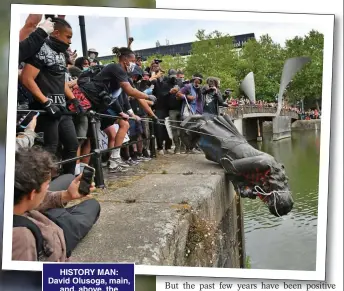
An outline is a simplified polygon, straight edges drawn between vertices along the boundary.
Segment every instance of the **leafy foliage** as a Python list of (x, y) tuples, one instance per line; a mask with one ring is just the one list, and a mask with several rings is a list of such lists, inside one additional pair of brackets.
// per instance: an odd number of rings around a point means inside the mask
[(238, 88), (238, 82), (236, 78), (236, 74), (238, 67), (238, 60), (239, 56), (237, 51), (234, 46), (233, 39), (230, 35), (215, 31), (206, 35), (205, 30), (199, 30), (196, 35), (198, 40), (192, 44), (192, 53), (188, 60), (186, 68), (186, 75), (191, 76), (196, 73), (201, 73), (205, 79), (206, 78), (211, 76), (220, 78), (222, 88)]
[(163, 62), (161, 64), (162, 69), (166, 71), (166, 75), (169, 69), (173, 69), (177, 70), (180, 69), (184, 70), (186, 65), (187, 60), (185, 57), (178, 55), (174, 56), (168, 55), (163, 56), (159, 55), (155, 55), (150, 57), (144, 62), (143, 61), (143, 66), (144, 68), (149, 67), (153, 60), (156, 59), (161, 59)]
[(297, 37), (286, 41), (285, 53), (287, 58), (298, 56), (307, 56), (311, 58), (311, 62), (306, 65), (304, 69), (295, 76), (293, 81), (288, 88), (287, 95), (291, 101), (305, 99), (317, 101), (321, 100), (322, 92), (322, 81), (323, 61), (323, 57), (324, 35), (318, 32), (313, 30), (303, 38)]
[(284, 53), (280, 45), (273, 42), (273, 41), (269, 35), (263, 35), (258, 41), (254, 40), (249, 40), (243, 47), (239, 61), (238, 70), (236, 75), (238, 80), (242, 80), (248, 73), (252, 71), (255, 77), (256, 93), (256, 99), (258, 100), (275, 101), (275, 97), (279, 90), (279, 85), (282, 72), (283, 66), (285, 60)]
[(263, 35), (257, 40), (253, 39), (248, 41), (241, 50), (235, 49), (233, 39), (230, 35), (215, 31), (207, 34), (204, 30), (199, 30), (196, 34), (197, 41), (192, 44), (192, 51), (191, 56), (187, 57), (175, 56), (153, 56), (146, 62), (149, 63), (155, 58), (159, 58), (163, 60), (162, 67), (166, 70), (170, 68), (180, 68), (185, 67), (185, 74), (188, 79), (195, 73), (201, 73), (205, 78), (211, 76), (221, 78), (221, 88), (232, 88), (238, 96), (240, 83), (247, 74), (252, 71), (255, 75), (256, 95), (256, 100), (274, 101), (279, 90), (281, 75), (285, 61), (289, 58), (300, 56), (307, 56), (311, 58), (311, 62), (308, 64), (296, 75), (286, 91), (285, 97), (291, 103), (295, 103), (301, 99), (305, 99), (309, 101), (318, 101), (321, 99), (322, 81), (323, 47), (324, 37), (321, 33), (313, 30), (303, 37), (297, 37), (287, 40), (284, 47), (277, 43), (275, 43), (269, 35)]

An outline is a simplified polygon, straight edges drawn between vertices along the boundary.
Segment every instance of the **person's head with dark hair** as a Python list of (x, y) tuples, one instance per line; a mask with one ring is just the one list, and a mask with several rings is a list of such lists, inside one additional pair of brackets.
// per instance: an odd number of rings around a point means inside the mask
[(184, 75), (184, 72), (183, 71), (179, 69), (178, 71), (177, 69), (177, 78), (182, 80), (183, 82), (185, 77)]
[(35, 147), (31, 148), (23, 148), (19, 151), (16, 151), (15, 158), (15, 170), (14, 193), (14, 214), (20, 215), (26, 212), (37, 208), (41, 203), (43, 201), (48, 190), (52, 172), (56, 167), (52, 155), (48, 152), (42, 149)]
[(175, 85), (177, 84), (177, 71), (174, 69), (169, 69), (168, 72), (168, 79), (170, 83), (170, 84)]
[(119, 63), (122, 67), (125, 70), (129, 73), (133, 72), (136, 66), (136, 58), (134, 52), (130, 49), (125, 47), (117, 48), (119, 47), (114, 47), (112, 50), (113, 54), (118, 58)]
[(191, 81), (193, 85), (195, 88), (199, 88), (203, 81), (203, 76), (199, 73), (195, 73), (192, 77)]
[(209, 87), (210, 88), (219, 88), (220, 86), (220, 79), (216, 77), (209, 77), (206, 79), (206, 83)]
[(142, 79), (143, 73), (143, 71), (137, 64), (134, 69), (130, 74), (129, 72), (129, 75), (134, 82), (135, 83), (136, 83)]
[(81, 70), (87, 70), (90, 66), (90, 62), (88, 58), (84, 57), (80, 57), (75, 60), (75, 66)]
[(153, 73), (158, 73), (161, 69), (160, 63), (154, 60), (153, 60), (150, 67), (150, 71), (151, 73), (155, 72)]
[(139, 55), (137, 55), (136, 58), (136, 65), (142, 68), (142, 57)]
[(71, 41), (73, 34), (71, 25), (65, 20), (61, 18), (53, 18), (52, 21), (54, 24), (54, 30), (51, 34), (50, 37), (53, 38), (66, 45), (68, 45), (67, 49), (71, 43)]
[(149, 80), (150, 79), (150, 75), (149, 72), (145, 71), (144, 70), (142, 79), (145, 80)]

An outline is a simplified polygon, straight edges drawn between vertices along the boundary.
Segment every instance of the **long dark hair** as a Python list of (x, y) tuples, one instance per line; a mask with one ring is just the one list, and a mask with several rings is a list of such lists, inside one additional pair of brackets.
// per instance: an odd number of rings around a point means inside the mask
[(75, 66), (80, 69), (82, 70), (83, 68), (84, 62), (87, 61), (88, 61), (89, 65), (90, 63), (90, 62), (87, 57), (80, 57), (76, 59), (75, 62)]

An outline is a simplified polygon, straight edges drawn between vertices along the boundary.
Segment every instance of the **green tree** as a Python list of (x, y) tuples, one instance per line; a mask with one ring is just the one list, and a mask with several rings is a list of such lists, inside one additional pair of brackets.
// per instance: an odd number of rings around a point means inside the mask
[(240, 58), (238, 63), (237, 76), (236, 74), (238, 80), (242, 80), (248, 73), (252, 71), (255, 77), (256, 95), (256, 99), (259, 100), (274, 101), (279, 89), (280, 80), (285, 59), (284, 53), (280, 45), (274, 42), (269, 35), (262, 35), (258, 41), (252, 39), (247, 42), (240, 53)]
[(229, 88), (238, 89), (238, 82), (236, 78), (236, 72), (238, 65), (238, 54), (234, 47), (233, 39), (230, 35), (222, 33), (216, 30), (208, 34), (205, 33), (205, 30), (200, 30), (196, 33), (197, 41), (192, 44), (191, 56), (188, 58), (186, 68), (186, 76), (190, 77), (195, 73), (201, 73), (205, 78), (211, 76), (220, 78), (222, 88)]
[(164, 62), (161, 63), (161, 68), (167, 73), (169, 69), (174, 69), (176, 70), (181, 69), (185, 69), (186, 63), (186, 58), (179, 55), (174, 56), (168, 55), (163, 55), (165, 56), (159, 55), (153, 55), (148, 58), (144, 63), (143, 61), (143, 68), (149, 67), (153, 60), (156, 59), (160, 59)]
[(303, 100), (312, 107), (317, 106), (318, 108), (321, 101), (322, 93), (322, 82), (323, 60), (324, 35), (312, 29), (305, 37), (297, 37), (286, 41), (285, 53), (288, 58), (299, 56), (311, 57), (311, 62), (306, 65), (303, 70), (296, 75), (287, 90), (287, 95), (290, 101), (295, 103), (297, 101)]

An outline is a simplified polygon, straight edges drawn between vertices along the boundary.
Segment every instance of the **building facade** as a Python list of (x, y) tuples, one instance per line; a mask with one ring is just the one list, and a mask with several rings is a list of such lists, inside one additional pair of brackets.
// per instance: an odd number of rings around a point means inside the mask
[[(158, 55), (170, 55), (174, 56), (178, 55), (183, 56), (190, 56), (192, 49), (192, 42), (178, 44), (159, 46), (154, 47), (135, 51), (135, 54), (141, 56), (145, 60), (151, 56)], [(233, 36), (234, 46), (237, 49), (241, 49), (246, 42), (250, 39), (255, 39), (254, 33), (249, 33), (251, 34), (246, 34)], [(109, 61), (113, 60), (114, 56), (112, 55), (97, 58), (101, 61)]]

